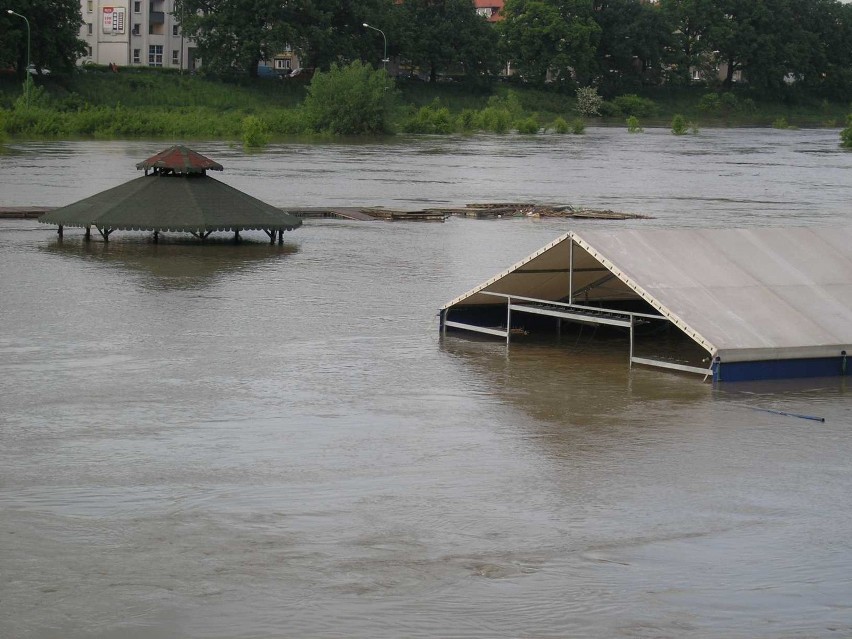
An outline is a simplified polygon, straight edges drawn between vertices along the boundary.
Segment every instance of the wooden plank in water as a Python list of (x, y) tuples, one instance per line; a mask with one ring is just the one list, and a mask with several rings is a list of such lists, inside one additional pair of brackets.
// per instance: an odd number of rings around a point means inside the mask
[(0, 207), (0, 219), (32, 219), (37, 218), (46, 213), (54, 209), (56, 207), (37, 207), (31, 206), (29, 207)]

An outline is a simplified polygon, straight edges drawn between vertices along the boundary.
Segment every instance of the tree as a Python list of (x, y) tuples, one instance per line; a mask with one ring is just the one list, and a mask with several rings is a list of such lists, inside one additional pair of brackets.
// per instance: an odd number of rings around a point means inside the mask
[[(21, 0), (15, 3), (14, 11), (26, 17), (30, 25), (30, 60), (37, 69), (50, 68), (54, 70), (70, 70), (86, 50), (85, 43), (77, 37), (82, 23), (79, 0)], [(0, 62), (3, 66), (14, 64), (22, 81), (26, 74), (27, 52), (27, 26), (23, 19), (7, 13), (5, 7), (0, 16), (0, 32), (4, 33), (0, 47)]]
[(719, 61), (726, 65), (726, 74), (723, 84), (727, 87), (731, 86), (736, 72), (741, 71), (751, 86), (761, 89), (782, 87), (786, 72), (785, 40), (797, 37), (798, 26), (791, 22), (785, 6), (789, 0), (715, 0), (722, 13), (722, 18), (711, 26), (708, 32), (709, 43), (718, 53)]
[(668, 61), (670, 65), (670, 78), (677, 83), (688, 84), (691, 80), (691, 71), (696, 68), (706, 73), (715, 72), (715, 57), (709, 45), (708, 34), (712, 26), (722, 21), (724, 16), (715, 0), (661, 0), (660, 7), (664, 19), (672, 35), (671, 52)]
[(505, 50), (517, 70), (530, 81), (540, 85), (549, 79), (562, 85), (589, 84), (599, 71), (596, 50), (600, 40), (601, 29), (593, 17), (593, 5), (591, 0), (507, 0), (504, 9), (505, 20), (500, 26)]
[[(301, 45), (300, 53), (306, 63), (310, 66), (326, 69), (334, 62), (345, 63), (355, 59), (380, 59), (373, 54), (377, 50), (375, 34), (364, 31), (363, 23), (379, 25), (390, 37), (389, 21), (392, 6), (385, 0), (313, 0), (305, 3), (305, 9), (298, 27)], [(388, 45), (397, 46), (396, 38), (391, 37)], [(381, 37), (379, 37), (379, 51), (383, 52)]]
[(597, 54), (605, 72), (602, 77), (602, 84), (619, 91), (643, 84), (658, 84), (662, 78), (662, 63), (666, 50), (671, 46), (672, 34), (664, 15), (658, 6), (635, 0), (607, 0), (596, 2), (595, 19), (602, 30)]
[(175, 0), (174, 15), (179, 16), (184, 33), (195, 40), (205, 68), (214, 72), (239, 71), (256, 78), (258, 62), (262, 59), (270, 59), (286, 47), (297, 43), (306, 13), (305, 0)]
[(401, 38), (400, 55), (413, 65), (428, 70), (430, 83), (436, 81), (438, 73), (457, 69), (472, 79), (495, 72), (500, 62), (495, 56), (497, 45), (497, 36), (492, 26), (483, 17), (478, 15), (471, 0), (406, 0), (397, 7), (398, 15), (396, 20)]

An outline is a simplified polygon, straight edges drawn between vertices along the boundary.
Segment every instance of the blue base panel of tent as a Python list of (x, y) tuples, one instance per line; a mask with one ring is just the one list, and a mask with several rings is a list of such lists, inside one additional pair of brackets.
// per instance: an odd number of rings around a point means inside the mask
[(713, 381), (720, 382), (751, 381), (759, 380), (843, 376), (850, 374), (850, 368), (847, 364), (847, 357), (843, 355), (838, 357), (743, 362), (714, 362), (713, 367)]

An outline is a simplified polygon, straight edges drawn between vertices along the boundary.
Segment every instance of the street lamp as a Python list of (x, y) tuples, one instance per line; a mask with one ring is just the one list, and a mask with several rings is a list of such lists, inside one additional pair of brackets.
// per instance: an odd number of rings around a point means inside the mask
[(384, 56), (382, 61), (383, 63), (383, 67), (386, 71), (386, 66), (389, 60), (387, 56), (387, 39), (384, 32), (382, 30), (372, 26), (365, 22), (363, 25), (364, 27), (372, 30), (377, 31), (382, 34), (384, 43)]
[(25, 92), (25, 104), (28, 109), (28, 94), (30, 66), (30, 23), (26, 17), (10, 9), (6, 9), (8, 14), (17, 16), (21, 18), (25, 21), (27, 28), (27, 63), (25, 73), (25, 82), (24, 86)]

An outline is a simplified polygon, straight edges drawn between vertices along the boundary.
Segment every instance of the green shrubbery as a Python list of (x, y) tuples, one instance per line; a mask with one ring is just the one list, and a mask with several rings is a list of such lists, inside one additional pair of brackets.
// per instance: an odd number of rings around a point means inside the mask
[(671, 130), (673, 134), (678, 135), (685, 135), (688, 131), (688, 125), (684, 116), (680, 114), (676, 114), (673, 119), (671, 125)]
[(658, 109), (657, 104), (652, 100), (640, 97), (634, 94), (627, 94), (616, 97), (612, 100), (612, 104), (618, 109), (619, 114), (626, 116), (647, 117), (655, 115)]
[(847, 115), (847, 126), (841, 131), (840, 135), (841, 141), (841, 145), (846, 148), (852, 148), (852, 114)]
[(540, 125), (534, 113), (533, 115), (521, 119), (515, 122), (515, 127), (519, 133), (529, 135), (538, 133), (540, 129)]
[[(443, 106), (436, 100), (432, 105), (422, 107), (418, 109), (412, 109), (408, 117), (401, 123), (400, 127), (405, 133), (428, 134), (446, 134), (454, 132), (458, 124), (452, 117), (448, 108)], [(464, 121), (459, 117), (458, 125), (460, 129), (463, 124), (469, 128), (463, 130), (470, 130), (474, 128), (474, 114), (466, 114)]]
[(727, 117), (735, 113), (742, 114), (750, 114), (755, 112), (757, 107), (753, 99), (749, 98), (739, 99), (736, 94), (730, 92), (726, 92), (721, 94), (715, 93), (707, 93), (702, 96), (698, 104), (698, 108), (702, 111), (708, 114)]
[(558, 117), (553, 121), (552, 126), (554, 130), (557, 134), (567, 134), (570, 129), (568, 122), (562, 117)]
[[(490, 105), (480, 110), (466, 109), (454, 118), (449, 109), (437, 100), (430, 105), (418, 108), (410, 108), (399, 124), (399, 129), (405, 133), (422, 134), (447, 134), (457, 132), (485, 131), (496, 133), (507, 133), (512, 127), (513, 117), (509, 109), (498, 100), (492, 100)], [(534, 133), (539, 129), (538, 119), (533, 116), (516, 121), (515, 125), (521, 132)], [(535, 130), (529, 130), (534, 122)]]
[(247, 148), (256, 148), (264, 146), (268, 143), (269, 139), (268, 132), (268, 127), (265, 122), (256, 116), (250, 115), (243, 119), (242, 124), (242, 137), (243, 145)]
[(332, 65), (328, 72), (317, 73), (313, 78), (303, 105), (306, 122), (314, 132), (344, 135), (383, 134), (391, 131), (391, 114), (394, 110), (396, 94), (385, 70), (375, 70), (370, 66), (356, 61), (347, 66)]
[[(120, 73), (82, 72), (69, 76), (29, 79), (29, 99), (18, 82), (0, 82), (0, 135), (27, 138), (139, 138), (230, 139), (252, 146), (289, 135), (334, 135), (386, 133), (396, 128), (411, 133), (453, 134), (483, 131), (503, 134), (513, 130), (534, 133), (544, 121), (552, 132), (581, 134), (594, 115), (610, 116), (624, 123), (626, 117), (636, 118), (629, 130), (640, 132), (639, 120), (659, 125), (671, 120), (673, 133), (696, 129), (688, 120), (706, 116), (716, 121), (768, 125), (781, 114), (791, 121), (816, 125), (845, 120), (847, 109), (825, 102), (780, 105), (762, 102), (758, 109), (744, 88), (726, 92), (685, 91), (653, 94), (655, 101), (629, 93), (604, 103), (594, 87), (578, 88), (576, 100), (561, 92), (502, 84), (473, 88), (456, 84), (400, 83), (409, 107), (397, 108), (398, 96), (393, 80), (381, 72), (359, 63), (318, 74), (312, 87), (297, 83), (263, 80), (227, 80), (138, 68), (122, 69)], [(672, 119), (674, 114), (682, 114), (683, 120)]]
[(634, 116), (629, 116), (626, 121), (629, 133), (641, 133), (645, 130), (640, 126), (638, 118)]

